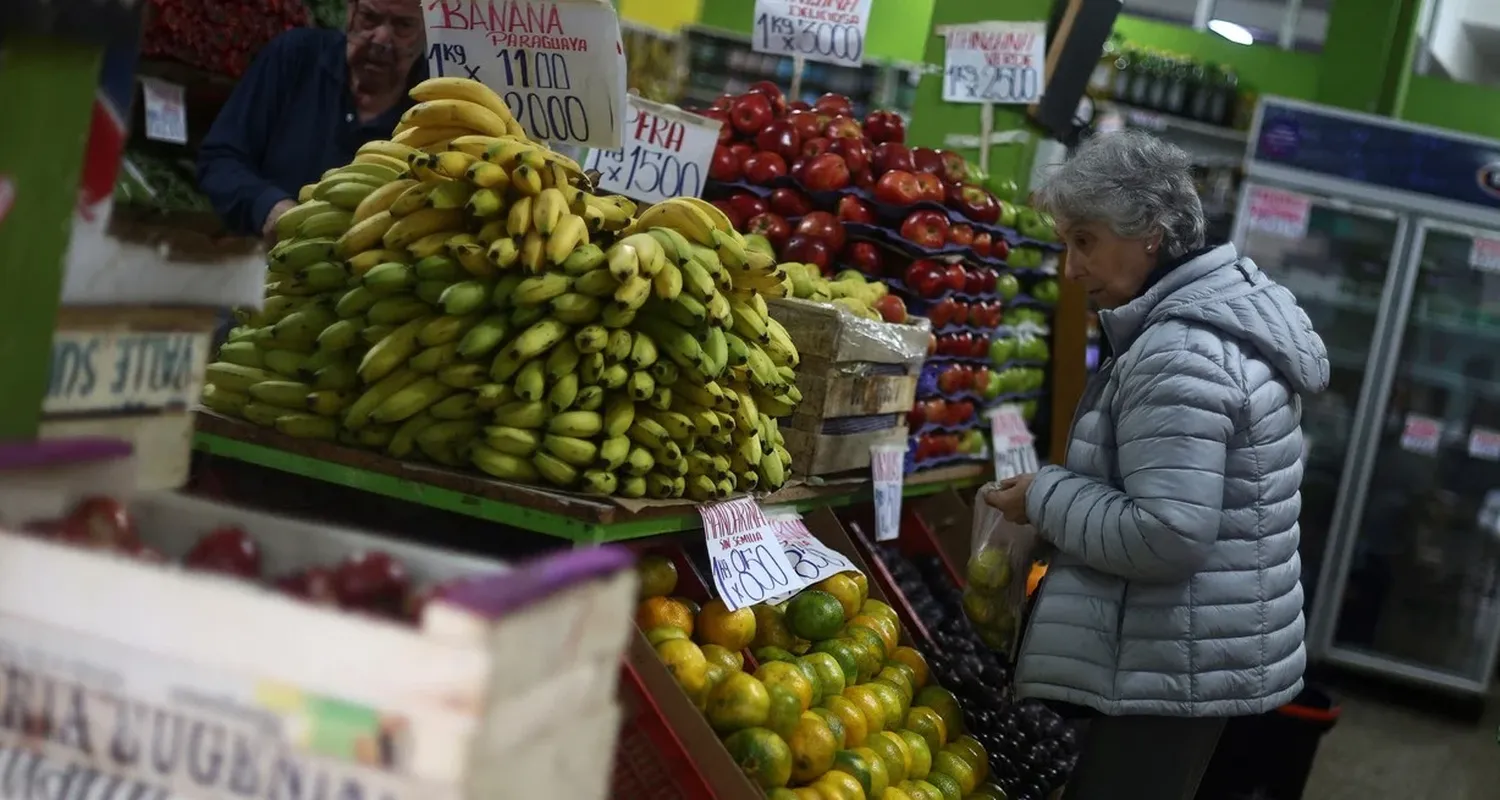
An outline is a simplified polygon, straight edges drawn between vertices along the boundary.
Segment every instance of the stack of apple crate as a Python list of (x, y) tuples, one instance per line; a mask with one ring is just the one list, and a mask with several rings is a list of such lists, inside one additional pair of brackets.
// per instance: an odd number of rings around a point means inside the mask
[(906, 415), (913, 405), (930, 335), (927, 325), (894, 325), (858, 318), (834, 305), (789, 298), (770, 301), (771, 314), (787, 329), (802, 359), (797, 371), (802, 400), (790, 422), (783, 428), (787, 447), (792, 456), (793, 471), (803, 477), (833, 475), (869, 468), (872, 445), (904, 441), (908, 434)]

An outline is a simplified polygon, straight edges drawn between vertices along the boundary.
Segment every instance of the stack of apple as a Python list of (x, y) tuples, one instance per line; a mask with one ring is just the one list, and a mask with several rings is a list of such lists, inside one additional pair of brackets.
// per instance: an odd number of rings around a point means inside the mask
[[(425, 603), (444, 588), (440, 585), (418, 588), (405, 565), (387, 553), (376, 550), (352, 554), (335, 564), (311, 565), (274, 578), (264, 574), (262, 546), (242, 528), (225, 525), (201, 536), (180, 560), (184, 568), (265, 584), (283, 593), (308, 602), (389, 619), (416, 622)], [(169, 558), (143, 541), (129, 507), (112, 497), (96, 496), (83, 499), (61, 518), (30, 521), (23, 530), (50, 540), (153, 562), (168, 562)]]

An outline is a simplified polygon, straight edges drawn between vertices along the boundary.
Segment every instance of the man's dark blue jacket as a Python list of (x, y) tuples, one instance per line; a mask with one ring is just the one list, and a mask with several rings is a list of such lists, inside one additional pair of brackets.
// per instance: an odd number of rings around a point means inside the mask
[[(199, 186), (227, 226), (240, 233), (259, 236), (268, 211), (279, 201), (295, 197), (303, 185), (316, 182), (325, 170), (350, 163), (359, 147), (370, 140), (388, 138), (411, 101), (406, 101), (371, 121), (361, 123), (349, 88), (345, 35), (338, 31), (303, 28), (285, 32), (268, 44), (258, 55), (228, 99), (199, 150)], [(426, 59), (418, 59), (412, 79), (426, 78)]]

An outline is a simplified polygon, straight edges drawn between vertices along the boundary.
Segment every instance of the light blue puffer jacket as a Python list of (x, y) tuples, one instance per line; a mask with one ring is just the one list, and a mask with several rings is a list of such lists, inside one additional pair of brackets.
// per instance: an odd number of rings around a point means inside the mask
[(1303, 604), (1298, 551), (1302, 446), (1300, 394), (1320, 392), (1330, 379), (1326, 349), (1290, 293), (1225, 244), (1179, 267), (1134, 302), (1100, 314), (1100, 326), (1119, 356), (1091, 379), (1075, 418), (1065, 465), (1042, 468), (1028, 492), (1027, 508), (1043, 539), (1057, 548), (1020, 650), (1016, 679), (1020, 695), (1080, 704), (1108, 715), (1231, 716), (1262, 713), (1289, 702), (1299, 692), (1305, 664)]

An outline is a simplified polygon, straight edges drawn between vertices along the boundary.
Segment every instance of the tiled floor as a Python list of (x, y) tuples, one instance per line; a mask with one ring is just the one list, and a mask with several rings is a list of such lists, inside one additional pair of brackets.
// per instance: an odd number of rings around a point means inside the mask
[(1338, 692), (1344, 710), (1338, 725), (1323, 739), (1303, 800), (1492, 800), (1500, 796), (1500, 747), (1495, 738), (1500, 721), (1500, 696), (1492, 697), (1480, 722), (1468, 722), (1392, 704), (1368, 694), (1355, 693), (1346, 689)]

